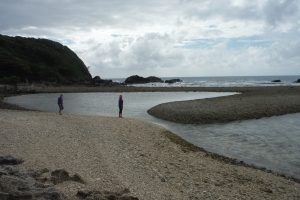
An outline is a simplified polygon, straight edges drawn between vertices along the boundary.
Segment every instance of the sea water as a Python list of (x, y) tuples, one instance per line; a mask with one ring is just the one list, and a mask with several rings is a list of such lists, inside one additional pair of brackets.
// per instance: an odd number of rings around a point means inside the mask
[[(133, 84), (133, 86), (140, 87), (235, 87), (268, 86), (300, 86), (300, 83), (296, 83), (297, 80), (300, 79), (300, 75), (293, 76), (236, 76), (214, 77), (162, 77), (162, 80), (166, 80), (173, 79), (177, 78), (182, 80), (182, 82), (172, 83), (174, 84), (162, 83), (157, 83), (137, 84)], [(113, 79), (114, 81), (121, 82), (125, 82), (125, 79), (120, 78), (118, 79)], [(280, 80), (280, 82), (272, 82), (276, 80)]]
[[(249, 164), (253, 164), (257, 166), (266, 168), (293, 177), (300, 178), (300, 114), (292, 114), (255, 120), (250, 120), (240, 121), (223, 124), (199, 125), (187, 125), (170, 122), (158, 119), (147, 114), (148, 109), (158, 104), (166, 102), (208, 98), (237, 94), (235, 93), (195, 92), (137, 92), (135, 93), (123, 93), (124, 103), (124, 109), (123, 116), (137, 118), (155, 123), (165, 127), (188, 141), (209, 151), (244, 161)], [(64, 95), (65, 112), (80, 114), (108, 116), (118, 116), (118, 97), (119, 93), (68, 93)], [(5, 101), (19, 105), (27, 108), (40, 110), (57, 112), (57, 107), (56, 102), (59, 94), (32, 94), (6, 98)]]

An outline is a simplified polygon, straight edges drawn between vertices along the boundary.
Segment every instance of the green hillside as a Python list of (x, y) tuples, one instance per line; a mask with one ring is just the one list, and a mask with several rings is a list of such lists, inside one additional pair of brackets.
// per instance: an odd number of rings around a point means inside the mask
[(91, 76), (87, 68), (80, 58), (71, 50), (67, 47), (57, 42), (45, 39), (39, 39), (19, 37), (12, 37), (0, 35), (0, 82), (43, 82), (70, 83), (77, 83), (91, 81)]

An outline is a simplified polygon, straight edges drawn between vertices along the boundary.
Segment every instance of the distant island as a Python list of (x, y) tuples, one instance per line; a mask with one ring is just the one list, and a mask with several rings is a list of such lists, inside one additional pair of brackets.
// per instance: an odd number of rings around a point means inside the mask
[(91, 82), (92, 78), (87, 68), (81, 59), (71, 50), (68, 47), (56, 42), (46, 39), (41, 39), (27, 38), (18, 36), (14, 37), (0, 35), (0, 83), (10, 83), (10, 84), (22, 82), (51, 82), (64, 84), (73, 83), (80, 83)]

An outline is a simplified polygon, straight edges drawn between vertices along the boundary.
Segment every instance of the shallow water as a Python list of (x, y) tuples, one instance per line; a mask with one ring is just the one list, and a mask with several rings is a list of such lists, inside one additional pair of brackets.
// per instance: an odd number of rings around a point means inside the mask
[[(206, 150), (244, 161), (249, 164), (253, 164), (261, 167), (265, 167), (274, 171), (298, 178), (300, 178), (300, 114), (293, 114), (256, 120), (248, 120), (223, 124), (203, 125), (187, 125), (174, 123), (158, 119), (148, 115), (146, 111), (150, 108), (158, 104), (166, 102), (216, 97), (234, 94), (235, 93), (197, 92), (152, 92), (146, 93), (140, 92), (138, 93), (123, 93), (124, 101), (124, 116), (147, 120), (165, 127), (190, 142), (206, 149)], [(90, 115), (117, 116), (118, 110), (117, 103), (119, 93), (70, 93), (64, 95), (65, 107), (64, 112), (85, 114)], [(28, 108), (46, 111), (57, 111), (57, 107), (56, 103), (58, 94), (33, 94), (6, 98), (5, 101), (19, 105)]]
[[(149, 119), (149, 116), (146, 111), (150, 108), (161, 103), (173, 101), (179, 101), (197, 99), (208, 98), (231, 95), (237, 93), (215, 92), (136, 92), (132, 93), (122, 93), (124, 101), (124, 116)], [(118, 98), (121, 93), (66, 93), (64, 96), (64, 105), (65, 109), (64, 112), (71, 113), (89, 114), (93, 115), (114, 116), (118, 116)], [(56, 102), (59, 94), (40, 94), (24, 95), (5, 98), (7, 102), (19, 105), (26, 108), (35, 109), (45, 111), (57, 111), (58, 108)]]
[(253, 164), (259, 167), (264, 167), (288, 176), (292, 176), (299, 179), (300, 177), (300, 114), (289, 114), (287, 115), (279, 116), (267, 118), (263, 118), (258, 120), (248, 120), (228, 123), (224, 124), (204, 125), (180, 125), (168, 122), (164, 122), (164, 126), (173, 132), (174, 132), (186, 140), (209, 151), (241, 160), (249, 164)]

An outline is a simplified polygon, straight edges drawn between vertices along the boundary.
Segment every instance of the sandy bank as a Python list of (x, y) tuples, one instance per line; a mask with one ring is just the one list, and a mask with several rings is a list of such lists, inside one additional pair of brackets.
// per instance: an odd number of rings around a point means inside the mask
[(129, 188), (131, 194), (141, 199), (270, 199), (300, 199), (300, 184), (259, 170), (230, 164), (213, 159), (204, 152), (198, 151), (192, 151), (188, 148), (184, 148), (175, 143), (171, 142), (170, 137), (166, 137), (169, 133), (164, 129), (155, 125), (131, 119), (126, 119), (72, 115), (64, 115), (60, 116), (54, 113), (49, 113), (22, 111), (0, 110), (0, 154), (5, 155), (10, 154), (24, 159), (23, 167), (37, 169), (56, 169), (63, 168), (73, 174), (77, 173), (85, 180), (86, 184), (71, 182), (65, 182), (56, 186), (60, 190), (64, 192), (72, 199), (77, 190), (81, 189), (119, 191)]
[(158, 105), (148, 110), (148, 113), (156, 117), (171, 121), (182, 123), (213, 123), (226, 122), (238, 120), (253, 119), (278, 115), (300, 112), (300, 87), (273, 87), (261, 88), (246, 88), (236, 91), (242, 92), (242, 94), (231, 96), (208, 99), (195, 100), (187, 101), (166, 103)]

